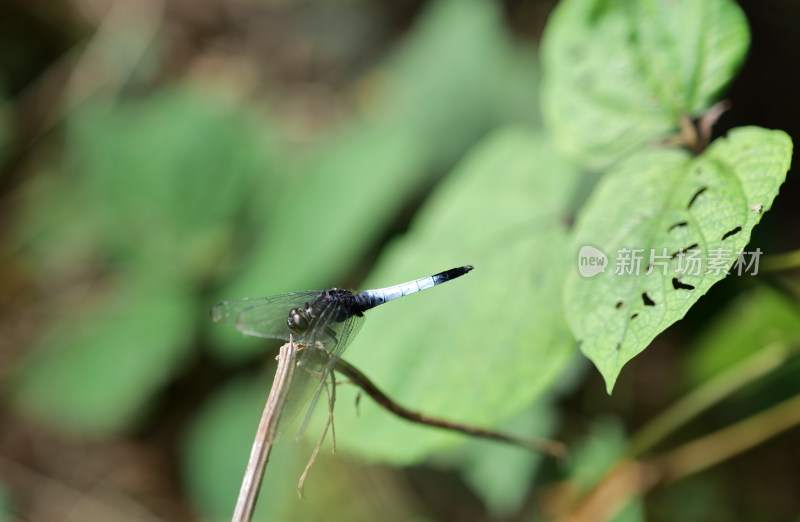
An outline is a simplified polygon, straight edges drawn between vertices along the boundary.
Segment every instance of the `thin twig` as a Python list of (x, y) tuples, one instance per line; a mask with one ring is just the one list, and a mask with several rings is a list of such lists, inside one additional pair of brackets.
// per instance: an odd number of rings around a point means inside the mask
[(231, 522), (249, 522), (252, 518), (258, 495), (275, 438), (277, 427), (290, 385), (295, 366), (297, 347), (290, 335), (289, 343), (283, 345), (280, 349), (279, 361), (274, 380), (257, 431)]
[(722, 100), (717, 103), (707, 110), (700, 118), (697, 123), (697, 127), (699, 139), (698, 147), (696, 151), (699, 154), (707, 148), (711, 140), (712, 129), (722, 115), (731, 108), (731, 103), (727, 100)]
[(378, 389), (364, 374), (341, 358), (335, 362), (335, 369), (348, 378), (374, 400), (378, 404), (396, 415), (409, 421), (458, 432), (469, 435), (507, 443), (549, 454), (559, 459), (566, 458), (566, 448), (561, 442), (544, 439), (524, 439), (501, 433), (432, 417), (409, 410), (395, 402)]
[[(325, 389), (329, 407), (327, 420), (313, 452), (298, 482), (297, 489), (299, 498), (304, 498), (303, 491), (305, 481), (311, 468), (315, 462), (322, 445), (330, 427), (332, 434), (332, 453), (335, 453), (335, 430), (334, 425), (333, 412), (335, 401), (335, 390), (336, 388), (335, 383), (330, 390), (326, 383)], [(331, 379), (333, 382), (333, 374), (331, 373)]]

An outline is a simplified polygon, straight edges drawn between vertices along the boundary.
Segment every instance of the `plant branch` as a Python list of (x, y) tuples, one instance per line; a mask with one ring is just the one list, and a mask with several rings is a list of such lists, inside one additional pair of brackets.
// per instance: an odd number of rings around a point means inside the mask
[(498, 432), (436, 418), (412, 411), (393, 401), (372, 383), (366, 376), (353, 366), (340, 358), (335, 364), (336, 371), (349, 378), (351, 382), (360, 388), (378, 404), (396, 415), (409, 421), (478, 437), (507, 443), (549, 454), (559, 459), (565, 459), (567, 451), (563, 443), (556, 441), (544, 439), (525, 439), (516, 437)]
[(275, 376), (257, 431), (243, 479), (233, 516), (231, 522), (249, 522), (252, 518), (259, 492), (274, 440), (281, 412), (284, 405), (295, 367), (297, 348), (290, 335), (290, 340), (280, 348), (279, 360)]

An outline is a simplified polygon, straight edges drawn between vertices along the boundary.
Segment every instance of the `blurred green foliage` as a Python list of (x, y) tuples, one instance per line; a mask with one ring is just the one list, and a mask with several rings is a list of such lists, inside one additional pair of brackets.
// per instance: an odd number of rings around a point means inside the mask
[[(622, 428), (616, 421), (609, 419), (599, 419), (590, 428), (584, 439), (574, 450), (573, 459), (567, 474), (570, 480), (569, 484), (581, 493), (589, 492), (595, 487), (624, 459), (627, 441), (626, 436)], [(604, 507), (610, 511), (608, 518), (603, 519), (618, 522), (630, 522), (646, 520), (640, 496), (636, 496), (619, 507), (610, 503), (619, 499), (610, 498)]]
[[(268, 390), (260, 379), (239, 379), (209, 401), (195, 421), (184, 446), (184, 478), (190, 494), (197, 502), (199, 507), (213, 520), (223, 520), (231, 515), (249, 452)], [(277, 446), (271, 457), (259, 500), (258, 519), (273, 520), (289, 518), (291, 514), (292, 504), (283, 499), (296, 497), (296, 479), (302, 471), (305, 446), (294, 446), (289, 438)]]
[(283, 164), (287, 186), (268, 201), (278, 219), (261, 219), (262, 227), (243, 266), (225, 292), (233, 297), (259, 291), (263, 295), (328, 285), (340, 278), (355, 264), (392, 223), (398, 213), (432, 183), (442, 168), (449, 168), (479, 138), (493, 128), (508, 123), (535, 124), (537, 115), (535, 62), (532, 54), (514, 45), (502, 26), (498, 8), (490, 3), (445, 1), (433, 3), (391, 56), (364, 79), (368, 92), (362, 113), (307, 150), (303, 150)]
[(18, 382), (17, 397), (29, 409), (80, 432), (115, 431), (128, 426), (157, 390), (173, 377), (192, 344), (197, 314), (207, 307), (197, 302), (198, 285), (210, 274), (230, 236), (243, 201), (266, 162), (261, 148), (242, 111), (185, 91), (161, 93), (149, 100), (113, 105), (86, 105), (69, 120), (66, 167), (70, 174), (38, 187), (37, 205), (31, 208), (20, 240), (45, 273), (67, 273), (86, 263), (106, 263), (113, 271), (85, 295), (78, 306), (63, 310)]
[(696, 345), (685, 361), (684, 375), (689, 386), (696, 386), (705, 382), (753, 354), (769, 346), (794, 347), (800, 340), (800, 310), (794, 302), (786, 296), (768, 287), (759, 287), (743, 294), (734, 301), (714, 320), (697, 340)]
[(196, 313), (191, 296), (172, 284), (170, 279), (157, 280), (126, 274), (108, 288), (109, 297), (86, 307), (81, 313), (63, 316), (42, 339), (42, 344), (17, 384), (17, 399), (31, 412), (78, 433), (110, 433), (128, 425), (137, 418), (154, 393), (170, 380), (173, 373), (186, 358), (193, 335), (193, 319)]
[[(525, 449), (508, 445), (501, 445), (488, 441), (476, 439), (468, 442), (455, 455), (461, 461), (460, 468), (464, 479), (475, 491), (479, 492), (490, 513), (500, 517), (513, 515), (524, 502), (529, 493), (529, 486), (535, 479), (537, 469), (541, 460), (549, 457), (531, 452)], [(545, 401), (538, 401), (533, 408), (522, 412), (508, 421), (497, 425), (497, 429), (507, 433), (524, 433), (531, 437), (547, 438), (553, 431), (558, 419), (552, 406)]]
[(115, 262), (130, 264), (155, 277), (193, 283), (211, 271), (219, 249), (229, 247), (224, 241), (233, 235), (237, 219), (250, 198), (262, 191), (261, 186), (274, 186), (279, 179), (268, 163), (267, 138), (241, 108), (227, 105), (222, 101), (189, 90), (162, 91), (146, 100), (117, 103), (113, 105), (98, 103), (84, 106), (68, 120), (67, 162), (75, 177), (71, 180), (75, 201), (96, 227), (96, 239)]

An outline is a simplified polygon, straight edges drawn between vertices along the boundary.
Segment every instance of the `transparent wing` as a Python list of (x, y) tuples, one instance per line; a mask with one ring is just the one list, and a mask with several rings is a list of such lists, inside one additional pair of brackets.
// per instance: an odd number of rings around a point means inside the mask
[(296, 307), (303, 307), (318, 297), (323, 291), (304, 291), (257, 298), (247, 298), (223, 301), (214, 305), (211, 310), (212, 321), (221, 323), (234, 324), (238, 330), (245, 334), (259, 337), (279, 339), (288, 341), (290, 332), (286, 322), (290, 311)]
[(349, 345), (363, 323), (363, 316), (352, 316), (341, 323), (333, 320), (338, 314), (339, 303), (333, 300), (324, 309), (320, 310), (312, 328), (302, 336), (291, 331), (286, 324), (290, 310), (312, 302), (324, 291), (305, 291), (258, 298), (245, 298), (220, 302), (213, 306), (211, 311), (212, 321), (234, 325), (244, 334), (288, 341), (291, 333), (294, 341), (305, 346), (298, 356), (298, 371), (294, 372), (289, 392), (279, 421), (278, 434), (282, 433), (293, 420), (304, 404), (310, 404), (297, 435), (301, 435), (309, 421), (328, 378), (336, 362)]
[[(310, 383), (318, 382), (309, 403), (306, 414), (298, 432), (297, 437), (301, 435), (307, 426), (328, 379), (337, 361), (342, 355), (354, 338), (363, 324), (364, 317), (355, 315), (342, 322), (331, 321), (336, 314), (336, 306), (330, 306), (321, 314), (316, 326), (313, 330), (314, 341), (311, 345), (315, 349), (308, 349), (301, 355), (300, 364), (303, 370), (298, 377), (299, 382), (305, 381), (304, 385), (298, 384), (294, 391), (305, 396), (309, 393), (311, 388)], [(323, 344), (324, 352), (316, 347), (316, 340)], [(308, 380), (307, 375), (314, 378)]]

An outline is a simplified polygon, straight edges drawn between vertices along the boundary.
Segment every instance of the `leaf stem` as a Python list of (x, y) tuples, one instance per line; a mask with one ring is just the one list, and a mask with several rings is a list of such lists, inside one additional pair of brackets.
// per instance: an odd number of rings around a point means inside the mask
[(360, 388), (378, 404), (392, 413), (411, 422), (422, 424), (461, 433), (468, 435), (507, 443), (545, 453), (553, 456), (560, 460), (565, 460), (567, 452), (563, 443), (557, 441), (544, 439), (525, 439), (490, 430), (433, 417), (410, 410), (392, 400), (372, 383), (367, 377), (356, 368), (340, 358), (336, 361), (335, 370), (347, 377), (352, 383)]

